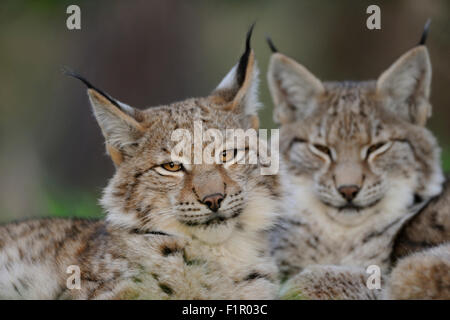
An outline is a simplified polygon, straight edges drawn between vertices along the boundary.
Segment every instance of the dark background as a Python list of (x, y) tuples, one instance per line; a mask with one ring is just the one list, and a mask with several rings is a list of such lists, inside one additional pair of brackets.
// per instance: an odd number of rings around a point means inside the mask
[[(191, 1), (64, 1), (11, 1), (1, 1), (0, 9), (0, 221), (40, 216), (101, 216), (97, 200), (114, 170), (112, 163), (105, 155), (103, 139), (91, 112), (83, 85), (60, 74), (61, 66), (69, 66), (84, 75), (92, 82), (119, 100), (140, 108), (168, 103), (194, 96), (207, 95), (235, 63), (243, 50), (245, 33), (252, 22), (256, 21), (253, 44), (261, 71), (262, 128), (272, 128), (272, 103), (267, 89), (266, 72), (270, 53), (264, 40), (265, 33), (269, 33), (280, 50), (306, 66), (322, 80), (361, 80), (375, 78), (397, 58), (418, 42), (426, 19), (431, 16), (432, 22), (428, 43), (434, 72), (432, 91), (433, 116), (428, 125), (438, 138), (443, 150), (443, 166), (450, 169), (450, 19), (450, 0), (331, 1), (271, 1), (267, 0)], [(81, 7), (82, 29), (71, 31), (66, 28), (66, 7), (74, 3)], [(380, 5), (382, 30), (366, 29), (366, 7), (372, 4)]]

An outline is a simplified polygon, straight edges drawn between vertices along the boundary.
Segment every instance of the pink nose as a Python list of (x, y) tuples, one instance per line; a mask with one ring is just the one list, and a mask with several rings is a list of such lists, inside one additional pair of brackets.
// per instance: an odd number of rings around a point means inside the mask
[(360, 187), (356, 185), (343, 185), (338, 188), (338, 190), (343, 197), (349, 202), (353, 200), (357, 195), (360, 190)]
[(214, 212), (217, 212), (224, 198), (224, 196), (223, 195), (219, 193), (215, 193), (215, 194), (208, 195), (203, 198), (202, 203), (203, 203), (208, 206), (208, 208)]

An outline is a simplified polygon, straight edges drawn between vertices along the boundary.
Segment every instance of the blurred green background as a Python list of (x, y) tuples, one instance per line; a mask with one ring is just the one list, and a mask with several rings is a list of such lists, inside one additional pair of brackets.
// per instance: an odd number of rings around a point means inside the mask
[[(450, 0), (344, 1), (288, 1), (251, 0), (207, 1), (139, 1), (135, 0), (125, 1), (23, 1), (1, 1), (0, 15), (0, 221), (42, 216), (102, 216), (97, 200), (114, 169), (104, 150), (103, 138), (91, 113), (84, 87), (80, 83), (61, 74), (61, 66), (69, 66), (118, 99), (136, 107), (143, 107), (168, 103), (188, 97), (207, 95), (235, 63), (243, 50), (245, 33), (252, 22), (257, 21), (253, 42), (261, 72), (261, 98), (265, 106), (261, 114), (263, 127), (272, 128), (272, 105), (265, 78), (270, 53), (264, 40), (265, 33), (270, 34), (279, 50), (301, 62), (323, 80), (359, 80), (375, 78), (399, 56), (418, 42), (427, 17), (433, 18), (428, 43), (433, 65), (433, 86), (432, 91), (433, 115), (428, 125), (437, 136), (443, 149), (443, 166), (450, 169), (450, 23), (449, 18)], [(66, 7), (74, 3), (81, 7), (82, 29), (73, 31), (66, 29)], [(373, 31), (366, 29), (366, 8), (371, 4), (380, 5), (382, 29)]]

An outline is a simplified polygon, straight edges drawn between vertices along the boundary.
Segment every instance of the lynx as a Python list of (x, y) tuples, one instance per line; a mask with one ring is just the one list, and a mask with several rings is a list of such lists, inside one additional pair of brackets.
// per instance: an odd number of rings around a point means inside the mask
[(316, 264), (337, 265), (365, 268), (370, 265), (378, 265), (384, 273), (388, 270), (394, 240), (401, 227), (432, 198), (440, 194), (444, 178), (440, 164), (440, 150), (433, 135), (424, 125), (431, 114), (431, 105), (429, 101), (431, 78), (431, 66), (424, 35), (421, 43), (404, 54), (375, 81), (322, 82), (304, 67), (292, 59), (281, 53), (269, 42), (274, 52), (270, 61), (268, 76), (269, 87), (274, 103), (274, 120), (281, 125), (280, 140), (280, 151), (291, 177), (291, 192), (288, 197), (290, 204), (272, 235), (273, 253), (283, 274), (288, 276), (298, 272), (307, 266)]
[[(259, 105), (257, 98), (258, 72), (253, 51), (250, 47), (251, 29), (247, 36), (245, 53), (210, 96), (189, 99), (168, 105), (139, 110), (120, 102), (92, 85), (78, 74), (68, 73), (85, 83), (94, 114), (105, 138), (107, 151), (117, 170), (102, 194), (101, 204), (106, 212), (106, 220), (48, 219), (12, 223), (0, 227), (0, 298), (72, 299), (270, 299), (277, 294), (276, 265), (269, 252), (267, 234), (277, 216), (281, 185), (279, 175), (261, 175), (258, 170), (261, 164), (226, 164), (239, 152), (246, 154), (247, 150), (222, 150), (223, 164), (190, 164), (172, 161), (170, 155), (175, 143), (170, 138), (173, 131), (178, 128), (193, 130), (194, 121), (201, 121), (204, 128), (215, 128), (219, 130), (256, 128), (258, 124), (257, 112)], [(81, 278), (80, 289), (68, 289), (66, 269), (72, 265), (79, 266)]]

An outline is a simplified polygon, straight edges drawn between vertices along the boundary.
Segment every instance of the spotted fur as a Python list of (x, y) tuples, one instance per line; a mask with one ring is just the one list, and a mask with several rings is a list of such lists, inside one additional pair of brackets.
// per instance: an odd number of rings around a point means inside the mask
[[(168, 105), (139, 110), (119, 102), (94, 87), (78, 75), (71, 74), (88, 84), (88, 94), (97, 120), (105, 137), (107, 150), (116, 166), (116, 172), (104, 190), (101, 203), (106, 213), (106, 220), (95, 221), (54, 219), (14, 223), (0, 227), (0, 298), (77, 299), (267, 299), (275, 297), (277, 290), (276, 267), (273, 259), (268, 253), (267, 230), (272, 227), (278, 211), (277, 205), (281, 186), (278, 176), (265, 176), (260, 174), (260, 164), (183, 164), (183, 169), (176, 172), (167, 171), (161, 165), (171, 162), (170, 152), (177, 142), (170, 139), (172, 132), (179, 127), (193, 132), (194, 121), (200, 121), (204, 129), (214, 128), (223, 132), (227, 129), (246, 129), (257, 126), (257, 82), (258, 72), (248, 38), (246, 50), (238, 65), (234, 67), (212, 94), (206, 97), (189, 99)], [(68, 289), (66, 268), (75, 264), (81, 268), (81, 290)], [(211, 210), (204, 198), (211, 194), (221, 194), (223, 198), (218, 210)]]
[(443, 179), (440, 163), (440, 150), (433, 135), (424, 125), (431, 112), (429, 97), (431, 78), (431, 68), (427, 48), (421, 45), (412, 49), (401, 57), (375, 81), (353, 82), (321, 82), (304, 67), (281, 53), (273, 53), (268, 74), (269, 86), (274, 102), (274, 119), (281, 124), (280, 150), (291, 177), (286, 212), (279, 220), (279, 225), (272, 234), (273, 252), (284, 275), (294, 275), (308, 265), (317, 264), (343, 265), (364, 268), (373, 264), (380, 266), (385, 273), (388, 269), (394, 239), (401, 227), (426, 203), (441, 192)]
[(422, 251), (417, 252), (400, 260), (391, 273), (387, 289), (385, 295), (386, 299), (431, 299), (450, 300), (450, 242)]
[(450, 242), (450, 182), (448, 174), (442, 193), (430, 200), (425, 207), (406, 224), (396, 238), (394, 244), (394, 249), (392, 253), (392, 259), (394, 262), (401, 258), (416, 252), (439, 245), (446, 242)]
[(381, 289), (371, 288), (370, 290), (367, 286), (368, 275), (363, 268), (346, 266), (326, 265), (313, 265), (307, 267), (284, 283), (280, 292), (281, 299), (298, 300), (377, 300), (382, 299), (384, 292), (381, 288), (385, 288), (386, 279), (382, 276), (380, 280)]

